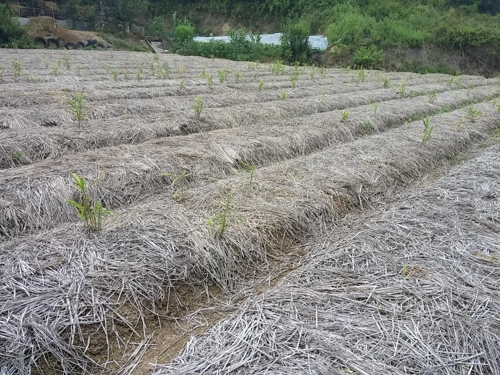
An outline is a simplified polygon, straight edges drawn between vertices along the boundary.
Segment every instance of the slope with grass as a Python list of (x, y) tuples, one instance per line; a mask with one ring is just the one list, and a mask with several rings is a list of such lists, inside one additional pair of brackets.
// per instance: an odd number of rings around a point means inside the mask
[[(173, 56), (157, 56), (134, 53), (83, 51), (8, 51), (0, 57), (0, 65), (5, 67), (1, 80), (0, 143), (0, 272), (3, 276), (0, 291), (0, 368), (15, 374), (39, 371), (140, 373), (149, 371), (141, 361), (157, 345), (158, 357), (149, 361), (167, 361), (163, 353), (187, 340), (190, 332), (200, 332), (194, 311), (212, 297), (233, 301), (243, 290), (252, 295), (260, 278), (289, 272), (295, 259), (303, 260), (305, 246), (325, 228), (365, 211), (380, 208), (427, 176), (438, 174), (479, 144), (490, 141), (500, 125), (498, 80), (469, 76), (426, 75), (281, 66)], [(106, 209), (101, 230), (87, 229), (68, 199), (84, 205), (87, 200)], [(83, 120), (80, 125), (75, 116), (75, 104), (67, 104), (81, 92), (83, 96)], [(85, 179), (88, 186), (85, 196), (75, 188), (73, 173)], [(180, 366), (182, 356), (167, 369), (188, 373), (197, 369)]]

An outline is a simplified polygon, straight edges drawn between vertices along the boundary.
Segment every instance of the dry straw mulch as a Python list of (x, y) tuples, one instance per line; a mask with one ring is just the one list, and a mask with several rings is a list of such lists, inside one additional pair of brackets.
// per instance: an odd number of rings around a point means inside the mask
[(333, 227), (325, 242), (329, 245), (317, 249), (309, 264), (290, 275), (278, 286), (246, 303), (231, 317), (223, 320), (203, 336), (191, 339), (172, 362), (157, 369), (155, 375), (180, 374), (371, 374), (500, 374), (500, 366), (500, 206), (500, 146), (494, 146), (481, 156), (458, 167), (432, 185), (411, 195), (379, 216), (350, 228)]

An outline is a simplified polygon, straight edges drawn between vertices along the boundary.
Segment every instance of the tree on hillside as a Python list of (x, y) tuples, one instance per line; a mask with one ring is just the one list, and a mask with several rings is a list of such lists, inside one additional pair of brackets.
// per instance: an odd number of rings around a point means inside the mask
[(145, 14), (148, 9), (149, 5), (149, 0), (107, 0), (107, 5), (109, 8), (110, 13), (109, 15), (113, 17), (115, 24), (121, 24), (126, 27), (127, 31), (130, 31), (131, 23), (141, 16)]
[(12, 14), (5, 4), (0, 3), (0, 47), (28, 48), (32, 47), (33, 42), (27, 35), (25, 28), (22, 27), (18, 21), (13, 19)]

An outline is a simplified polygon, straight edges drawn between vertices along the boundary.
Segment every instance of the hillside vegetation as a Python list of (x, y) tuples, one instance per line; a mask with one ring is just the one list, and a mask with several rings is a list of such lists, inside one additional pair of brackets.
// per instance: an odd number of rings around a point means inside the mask
[[(322, 65), (338, 65), (413, 71), (421, 73), (429, 72), (452, 73), (472, 73), (492, 76), (499, 72), (500, 60), (500, 2), (496, 0), (322, 0), (316, 2), (280, 0), (209, 0), (205, 1), (183, 0), (105, 0), (101, 9), (101, 2), (96, 0), (71, 0), (58, 3), (58, 12), (62, 17), (84, 20), (92, 27), (104, 26), (108, 31), (128, 33), (133, 24), (143, 26), (145, 34), (175, 41), (175, 27), (186, 26), (193, 30), (193, 35), (226, 34), (233, 30), (247, 30), (255, 33), (284, 31), (295, 28), (300, 29), (302, 34), (320, 34), (327, 35), (330, 47), (323, 57), (313, 59), (310, 52), (296, 54), (301, 62), (315, 62)], [(249, 45), (230, 48), (218, 42), (204, 47), (191, 43), (187, 49), (186, 44), (173, 49), (184, 54), (219, 57), (237, 60), (253, 60), (269, 61), (280, 57), (288, 61), (290, 52)], [(101, 13), (105, 14), (104, 20), (99, 19)], [(5, 32), (0, 25), (0, 35)]]

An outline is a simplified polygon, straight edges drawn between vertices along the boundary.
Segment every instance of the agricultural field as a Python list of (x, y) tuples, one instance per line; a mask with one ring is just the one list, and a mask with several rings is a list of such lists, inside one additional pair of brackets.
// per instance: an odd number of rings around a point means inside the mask
[(427, 75), (241, 62), (180, 56), (110, 51), (1, 50), (0, 65), (0, 374), (292, 374), (500, 374), (500, 144), (500, 81), (476, 76)]

